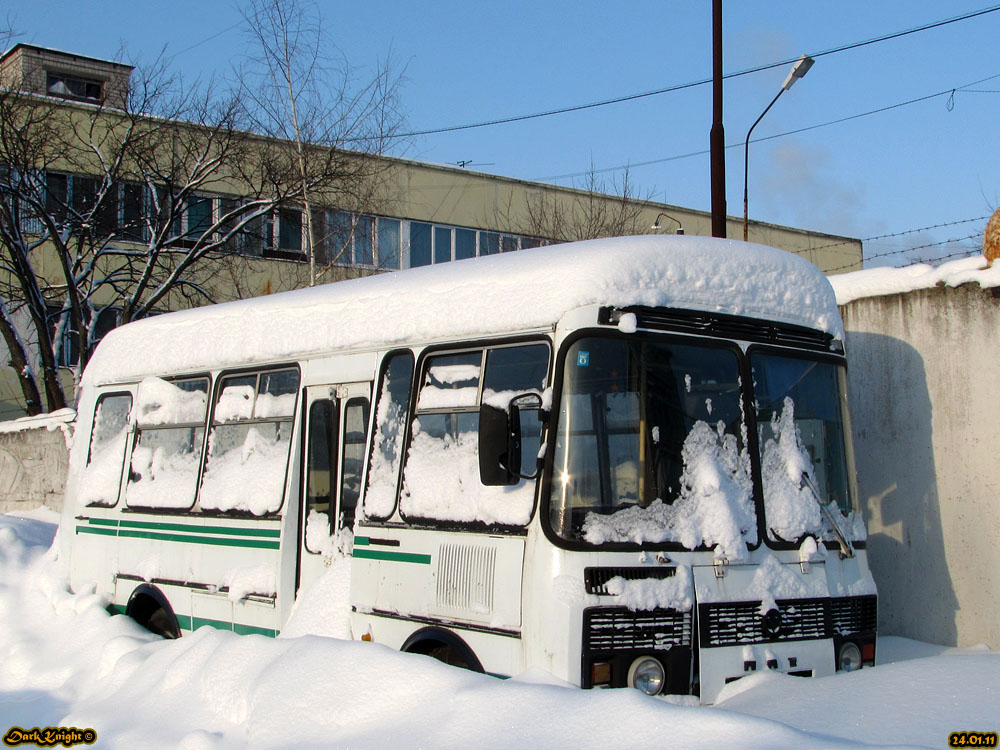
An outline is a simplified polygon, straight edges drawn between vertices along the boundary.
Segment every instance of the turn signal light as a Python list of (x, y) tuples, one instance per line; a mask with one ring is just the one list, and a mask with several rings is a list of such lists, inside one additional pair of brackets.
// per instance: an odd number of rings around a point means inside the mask
[(591, 684), (594, 686), (611, 684), (611, 667), (610, 663), (603, 662), (605, 663), (594, 663), (592, 666), (592, 673)]

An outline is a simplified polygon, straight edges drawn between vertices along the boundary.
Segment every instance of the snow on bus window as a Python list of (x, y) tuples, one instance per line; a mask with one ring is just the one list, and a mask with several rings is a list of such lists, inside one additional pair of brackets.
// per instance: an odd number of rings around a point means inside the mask
[(131, 394), (110, 394), (101, 396), (96, 407), (87, 466), (82, 473), (78, 495), (80, 504), (111, 506), (117, 505), (121, 483), (128, 430), (128, 419), (132, 404)]
[(282, 505), (293, 422), (294, 405), (298, 386), (298, 371), (293, 369), (238, 375), (223, 378), (219, 387), (208, 444), (208, 452), (199, 501), (202, 510), (250, 512), (256, 516), (277, 512)]
[(193, 378), (168, 381), (157, 378), (147, 378), (140, 383), (137, 396), (138, 439), (132, 453), (125, 503), (130, 507), (184, 509), (193, 505), (204, 437), (208, 382), (207, 378)]
[(406, 421), (409, 408), (410, 386), (413, 369), (413, 354), (407, 351), (397, 353), (390, 356), (382, 378), (376, 411), (374, 442), (363, 509), (365, 517), (382, 519), (387, 518), (392, 514), (395, 504), (397, 480)]
[(593, 545), (614, 544), (671, 544), (688, 549), (711, 548), (730, 559), (742, 559), (758, 537), (751, 476), (751, 460), (746, 448), (738, 351), (714, 342), (596, 336), (577, 339), (567, 350), (563, 364), (563, 386), (553, 441), (555, 466), (550, 492), (548, 521), (560, 537)]
[(167, 381), (156, 377), (147, 377), (139, 384), (137, 400), (138, 423), (142, 426), (150, 426), (197, 422), (204, 421), (207, 402), (207, 379)]
[[(528, 393), (541, 393), (547, 372), (548, 346), (534, 344), (445, 354), (427, 358), (404, 473), (404, 485), (400, 500), (401, 513), (409, 517), (458, 522), (476, 522), (491, 525), (524, 525), (530, 520), (534, 498), (532, 481), (524, 480), (513, 486), (484, 486), (479, 478), (478, 435), (481, 379), (483, 399), (490, 398), (492, 404), (501, 393), (507, 397), (500, 406), (504, 409), (513, 396)], [(532, 410), (521, 413), (524, 439), (522, 467), (524, 473), (532, 473), (539, 446), (540, 423)]]
[(842, 364), (799, 356), (793, 357), (767, 351), (756, 351), (751, 357), (759, 442), (765, 518), (769, 539), (795, 543), (809, 534), (830, 542), (836, 537), (831, 521), (848, 540), (865, 539), (864, 523), (858, 510), (850, 427), (846, 399), (846, 374)]

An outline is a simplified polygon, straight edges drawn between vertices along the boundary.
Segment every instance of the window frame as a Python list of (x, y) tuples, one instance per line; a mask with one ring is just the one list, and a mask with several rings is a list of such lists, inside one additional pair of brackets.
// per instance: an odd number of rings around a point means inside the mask
[[(438, 345), (422, 350), (415, 364), (414, 374), (411, 378), (411, 402), (406, 425), (396, 490), (395, 509), (402, 521), (412, 528), (424, 528), (444, 530), (479, 531), (509, 535), (524, 535), (538, 511), (540, 475), (534, 482), (532, 505), (529, 515), (524, 524), (489, 523), (481, 521), (460, 521), (412, 515), (403, 512), (400, 499), (404, 483), (406, 467), (413, 436), (413, 422), (420, 414), (451, 413), (474, 413), (478, 416), (488, 375), (487, 371), (490, 353), (494, 350), (533, 346), (544, 346), (547, 351), (546, 369), (540, 394), (551, 387), (553, 372), (553, 343), (548, 337), (518, 336), (499, 340), (479, 340)], [(480, 351), (482, 355), (476, 401), (476, 406), (453, 408), (431, 408), (418, 410), (420, 394), (427, 371), (427, 362), (435, 357), (466, 353)], [(539, 441), (544, 444), (549, 424), (541, 422)]]
[[(549, 436), (555, 436), (558, 431), (559, 406), (563, 397), (565, 362), (572, 345), (584, 338), (622, 338), (627, 341), (638, 336), (651, 341), (729, 350), (735, 354), (741, 383), (740, 402), (748, 438), (741, 448), (750, 454), (753, 501), (756, 517), (757, 543), (746, 547), (751, 552), (763, 544), (762, 525), (763, 514), (759, 464), (756, 454), (755, 420), (752, 413), (753, 405), (746, 384), (750, 382), (749, 360), (744, 349), (737, 340), (690, 335), (674, 331), (642, 331), (625, 335), (608, 328), (586, 328), (578, 330), (563, 340), (553, 361), (552, 388), (552, 407), (547, 427)], [(684, 552), (704, 552), (712, 549), (703, 545), (691, 550), (676, 542), (609, 542), (595, 546), (582, 540), (570, 540), (557, 533), (550, 521), (552, 487), (555, 481), (555, 462), (554, 437), (548, 437), (551, 444), (546, 452), (539, 488), (537, 504), (543, 533), (553, 546), (570, 551), (607, 552), (663, 551)]]
[(126, 468), (130, 468), (126, 461), (130, 453), (130, 439), (133, 428), (132, 410), (134, 403), (134, 395), (131, 391), (123, 390), (102, 392), (96, 400), (93, 415), (91, 422), (90, 438), (84, 472), (93, 462), (94, 440), (97, 418), (102, 404), (106, 399), (126, 397), (130, 400), (125, 422), (125, 437), (123, 441), (121, 453), (122, 463), (119, 473), (118, 489), (115, 497), (114, 502), (89, 502), (86, 507), (115, 508), (121, 500), (124, 488), (127, 483)]
[[(247, 367), (221, 371), (216, 374), (210, 393), (211, 398), (205, 427), (204, 446), (198, 478), (195, 509), (206, 516), (247, 517), (257, 519), (280, 517), (288, 499), (288, 481), (293, 453), (293, 445), (296, 431), (295, 418), (302, 395), (302, 378), (300, 365), (295, 362), (262, 367)], [(205, 476), (209, 465), (209, 448), (212, 432), (217, 426), (272, 424), (277, 422), (286, 423), (291, 427), (288, 438), (288, 451), (285, 459), (281, 487), (281, 502), (275, 509), (262, 514), (255, 514), (251, 511), (242, 509), (219, 509), (202, 507), (202, 494)], [(255, 375), (254, 398), (251, 408), (251, 416), (255, 412), (262, 376), (281, 371), (295, 371), (297, 380), (292, 411), (288, 416), (259, 418), (254, 416), (246, 419), (220, 421), (216, 417), (216, 410), (226, 379)]]
[[(205, 460), (209, 430), (207, 422), (211, 406), (210, 400), (213, 389), (213, 379), (210, 373), (196, 373), (159, 378), (171, 384), (182, 382), (206, 380), (206, 404), (205, 415), (200, 422), (181, 422), (166, 424), (141, 426), (138, 414), (133, 413), (133, 421), (135, 425), (130, 443), (129, 458), (129, 476), (125, 486), (125, 508), (130, 512), (153, 513), (190, 513), (196, 504), (200, 489)], [(186, 506), (131, 505), (128, 500), (128, 488), (132, 481), (131, 461), (138, 446), (143, 432), (176, 429), (198, 429), (202, 429), (195, 481), (190, 504)], [(136, 388), (136, 399), (138, 396), (140, 383)]]

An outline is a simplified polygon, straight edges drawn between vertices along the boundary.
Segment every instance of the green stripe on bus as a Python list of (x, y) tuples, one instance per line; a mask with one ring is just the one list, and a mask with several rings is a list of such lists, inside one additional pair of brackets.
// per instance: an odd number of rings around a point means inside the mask
[(370, 542), (370, 537), (354, 536), (354, 546), (369, 546)]
[(269, 637), (276, 637), (277, 633), (274, 629), (270, 629), (238, 623), (234, 623), (233, 628), (234, 632), (241, 635), (253, 635), (251, 634), (261, 635)]
[(118, 526), (118, 521), (114, 519), (109, 519), (91, 518), (87, 519), (89, 524), (94, 525)]
[(107, 609), (113, 614), (120, 615), (124, 615), (126, 612), (126, 607), (123, 605), (114, 604), (110, 604)]
[(192, 625), (191, 629), (196, 630), (202, 627), (206, 626), (221, 630), (232, 631), (233, 627), (231, 622), (223, 621), (207, 618), (196, 617), (192, 616)]
[(233, 623), (207, 618), (197, 617), (183, 618), (178, 616), (178, 621), (182, 629), (194, 631), (201, 627), (210, 627), (221, 630), (234, 632), (240, 635), (261, 635), (269, 637), (276, 637), (278, 631), (272, 629), (238, 623)]
[(426, 554), (407, 553), (378, 550), (360, 549), (354, 549), (353, 556), (357, 558), (365, 558), (370, 559), (425, 564), (429, 565), (431, 560), (431, 556)]
[(248, 528), (170, 523), (148, 522), (123, 520), (119, 523), (122, 528), (151, 529), (155, 530), (176, 531), (248, 536), (280, 538), (280, 528)]
[(76, 529), (77, 533), (85, 533), (102, 535), (117, 536), (117, 529), (96, 528), (92, 528), (84, 526), (77, 526)]
[(118, 533), (119, 537), (128, 537), (167, 541), (174, 541), (200, 544), (268, 549), (279, 549), (279, 541), (252, 539), (240, 539), (161, 533), (153, 531), (148, 531), (125, 529), (120, 529)]

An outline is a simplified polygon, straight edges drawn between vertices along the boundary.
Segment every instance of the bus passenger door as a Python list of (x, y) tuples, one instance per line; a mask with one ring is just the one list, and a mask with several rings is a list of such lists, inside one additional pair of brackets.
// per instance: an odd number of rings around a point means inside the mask
[(359, 494), (369, 410), (370, 385), (366, 383), (316, 386), (305, 389), (306, 443), (303, 458), (301, 512), (297, 593), (304, 590), (325, 572), (335, 558), (350, 541)]

